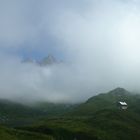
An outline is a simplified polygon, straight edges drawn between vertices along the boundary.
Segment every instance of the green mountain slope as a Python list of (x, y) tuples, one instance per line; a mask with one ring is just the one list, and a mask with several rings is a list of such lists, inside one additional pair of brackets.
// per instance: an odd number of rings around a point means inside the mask
[(19, 130), (14, 129), (10, 128), (8, 128), (0, 126), (0, 140), (53, 140), (53, 137), (46, 135), (45, 135), (38, 133), (31, 132)]
[(140, 116), (132, 112), (117, 110), (105, 109), (107, 110), (98, 111), (91, 117), (70, 117), (72, 116), (67, 117), (63, 117), (46, 119), (35, 125), (22, 128), (21, 129), (28, 131), (34, 132), (38, 132), (44, 134), (51, 135), (57, 140), (62, 140), (60, 139), (67, 140), (71, 140), (75, 139), (80, 140), (121, 140), (125, 139), (130, 140), (139, 140), (140, 134)]
[(75, 105), (65, 104), (57, 104), (45, 102), (42, 102), (30, 105), (25, 105), (18, 103), (7, 100), (4, 100), (0, 99), (0, 124), (2, 124), (10, 126), (19, 126), (32, 124), (32, 123), (37, 121), (43, 118), (57, 116), (59, 116), (65, 113), (66, 112), (71, 110), (74, 106)]
[(139, 112), (140, 110), (140, 106), (139, 108), (140, 102), (140, 95), (133, 94), (122, 88), (117, 88), (107, 93), (103, 93), (96, 96), (94, 96), (87, 100), (86, 102), (75, 108), (75, 110), (73, 110), (72, 115), (86, 115), (84, 116), (93, 115), (96, 111), (100, 111), (106, 109), (114, 109), (114, 110), (118, 109), (117, 103), (120, 101), (125, 101), (128, 105), (129, 112), (130, 111), (135, 111)]
[[(140, 97), (139, 95), (132, 94), (124, 89), (120, 88), (111, 91), (107, 93), (101, 94), (98, 95), (91, 98), (86, 102), (76, 107), (68, 113), (60, 117), (53, 117), (47, 118), (36, 124), (35, 125), (21, 128), (21, 129), (30, 131), (34, 132), (38, 132), (44, 134), (48, 134), (53, 136), (58, 140), (74, 140), (72, 139), (81, 140), (133, 140), (139, 140), (140, 136)], [(128, 110), (122, 110), (118, 108), (117, 103), (119, 101), (123, 101), (127, 102), (128, 106)]]
[[(9, 125), (14, 127), (14, 129), (0, 127), (0, 137), (4, 137), (5, 140), (7, 136), (7, 140), (11, 139), (26, 140), (31, 139), (45, 140), (43, 139), (68, 140), (127, 140), (139, 140), (140, 136), (140, 95), (133, 94), (122, 88), (117, 88), (107, 93), (103, 93), (93, 97), (89, 98), (86, 102), (79, 105), (57, 104), (44, 103), (40, 103), (32, 107), (30, 107), (10, 102), (0, 101), (0, 107), (2, 108), (0, 111), (0, 119), (4, 115), (11, 117), (16, 120), (20, 119), (19, 120), (21, 124), (19, 125)], [(128, 105), (128, 110), (123, 110), (117, 107), (117, 103), (120, 101), (125, 101)], [(32, 122), (31, 124), (26, 123), (21, 119), (18, 118), (23, 118)], [(35, 117), (30, 117), (33, 115)], [(2, 124), (2, 119), (0, 121)]]
[(12, 118), (17, 118), (22, 117), (20, 118), (32, 116), (33, 117), (37, 115), (37, 114), (41, 114), (42, 113), (38, 110), (34, 108), (24, 105), (20, 104), (21, 103), (16, 103), (11, 101), (5, 100), (0, 100), (0, 116), (6, 116)]

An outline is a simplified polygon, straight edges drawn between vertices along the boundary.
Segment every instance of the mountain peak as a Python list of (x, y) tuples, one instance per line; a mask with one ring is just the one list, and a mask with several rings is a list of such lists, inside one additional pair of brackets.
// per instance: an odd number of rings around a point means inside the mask
[(43, 59), (40, 63), (42, 65), (49, 65), (57, 63), (57, 62), (54, 56), (49, 54), (48, 56)]
[(53, 55), (49, 54), (49, 55), (38, 61), (32, 58), (26, 58), (20, 62), (25, 63), (33, 63), (41, 66), (45, 66), (50, 65), (57, 64), (60, 62), (58, 61), (57, 60)]
[(129, 93), (126, 89), (119, 87), (115, 89), (110, 91), (109, 93), (113, 94), (117, 94), (120, 95)]

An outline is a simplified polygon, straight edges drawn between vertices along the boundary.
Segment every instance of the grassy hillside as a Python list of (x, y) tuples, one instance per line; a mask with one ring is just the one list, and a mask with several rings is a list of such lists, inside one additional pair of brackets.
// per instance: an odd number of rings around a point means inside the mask
[(38, 115), (42, 115), (44, 113), (39, 110), (35, 108), (29, 106), (23, 105), (19, 103), (14, 102), (6, 100), (0, 100), (0, 109), (1, 107), (0, 112), (0, 116), (3, 116), (11, 118), (19, 118), (32, 117), (30, 116), (34, 117)]
[(0, 103), (0, 124), (2, 124), (10, 126), (19, 126), (32, 124), (32, 123), (37, 121), (37, 120), (51, 116), (57, 116), (61, 115), (69, 110), (70, 111), (73, 107), (73, 105), (67, 104), (57, 104), (44, 102), (33, 104), (29, 106), (30, 105), (24, 105), (19, 103), (11, 102), (13, 101), (3, 100), (1, 98)]
[(117, 140), (121, 140), (125, 139), (130, 140), (139, 140), (140, 134), (140, 116), (137, 115), (132, 112), (126, 112), (128, 111), (123, 112), (118, 110), (114, 110), (106, 109), (108, 110), (103, 110), (95, 113), (92, 117), (73, 117), (53, 118), (47, 119), (35, 125), (28, 127), (26, 127), (22, 128), (22, 129), (34, 132), (38, 132), (44, 134), (52, 135), (53, 136), (58, 140), (64, 139), (65, 140), (72, 140), (75, 138), (78, 140)]
[[(53, 136), (58, 140), (74, 140), (72, 139), (81, 140), (119, 140), (125, 140), (123, 139), (132, 140), (139, 140), (140, 134), (140, 114), (139, 112), (140, 108), (139, 103), (140, 105), (140, 96), (132, 94), (125, 90), (121, 88), (117, 88), (117, 89), (111, 91), (107, 93), (101, 94), (98, 95), (91, 98), (86, 102), (74, 108), (70, 112), (58, 117), (50, 117), (43, 120), (32, 126), (24, 127), (21, 128), (21, 129), (30, 131), (34, 132), (38, 132), (44, 134), (48, 134)], [(128, 110), (120, 110), (117, 106), (117, 102), (121, 100), (127, 102), (128, 106)]]
[[(15, 113), (12, 117), (16, 119), (23, 117), (30, 121), (32, 114), (36, 113), (35, 117), (32, 117), (32, 123), (28, 124), (24, 123), (20, 118), (20, 125), (10, 125), (13, 126), (17, 126), (13, 129), (0, 127), (0, 136), (4, 139), (33, 140), (31, 139), (44, 140), (50, 139), (59, 140), (127, 140), (139, 140), (140, 136), (140, 95), (136, 95), (129, 92), (122, 88), (118, 88), (107, 93), (103, 93), (96, 96), (91, 97), (86, 102), (79, 105), (75, 105), (59, 104), (60, 105), (55, 104), (41, 103), (37, 105), (32, 107), (22, 106), (13, 105), (8, 103), (7, 107), (4, 103), (2, 104), (4, 108), (0, 111), (1, 115), (4, 111), (6, 106), (6, 111), (10, 110), (12, 112), (6, 113), (5, 111), (5, 115), (10, 116)], [(122, 110), (118, 108), (117, 103), (119, 101), (125, 101), (128, 105), (128, 110)]]
[(122, 88), (117, 88), (107, 93), (103, 93), (96, 96), (94, 96), (90, 98), (84, 103), (76, 107), (71, 114), (72, 115), (82, 115), (86, 116), (93, 115), (96, 111), (100, 111), (106, 109), (112, 109), (117, 110), (118, 108), (117, 103), (120, 101), (125, 101), (128, 105), (128, 110), (131, 111), (135, 111), (140, 112), (140, 106), (139, 108), (140, 102), (140, 95), (133, 94)]
[(0, 126), (0, 140), (53, 140), (53, 138), (51, 136), (45, 135), (38, 133), (31, 132), (19, 130), (8, 128)]

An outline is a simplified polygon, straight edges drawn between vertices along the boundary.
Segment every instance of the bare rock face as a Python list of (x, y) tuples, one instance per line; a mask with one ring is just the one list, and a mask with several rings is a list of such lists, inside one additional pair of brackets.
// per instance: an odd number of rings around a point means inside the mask
[(49, 56), (45, 57), (39, 61), (36, 60), (31, 58), (27, 58), (22, 61), (22, 63), (26, 63), (35, 64), (41, 66), (51, 66), (52, 65), (62, 63), (60, 62), (52, 55), (47, 55)]
[(57, 61), (54, 56), (50, 55), (48, 55), (48, 56), (42, 59), (39, 63), (41, 66), (52, 65), (57, 63)]

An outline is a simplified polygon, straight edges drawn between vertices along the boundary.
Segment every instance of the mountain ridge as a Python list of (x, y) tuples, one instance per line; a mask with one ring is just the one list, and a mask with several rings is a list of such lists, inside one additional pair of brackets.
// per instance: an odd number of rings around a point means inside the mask
[(135, 104), (138, 104), (140, 100), (140, 95), (136, 94), (134, 94), (128, 91), (123, 88), (117, 88), (115, 89), (110, 91), (106, 93), (101, 93), (95, 96), (93, 96), (90, 98), (85, 102), (81, 104), (76, 108), (75, 109), (72, 113), (74, 115), (91, 115), (95, 113), (97, 111), (105, 109), (114, 109), (114, 110), (118, 109), (117, 103), (120, 101), (125, 102), (129, 103), (128, 104), (128, 108), (129, 110), (133, 110), (133, 107), (137, 108), (137, 105)]
[[(25, 120), (19, 119), (21, 124), (17, 124), (17, 121), (12, 121), (12, 126), (8, 120), (6, 125), (14, 128), (16, 132), (20, 137), (24, 134), (24, 138), (21, 140), (24, 140), (29, 137), (26, 133), (30, 133), (32, 137), (38, 137), (38, 139), (43, 140), (43, 136), (49, 137), (53, 140), (84, 140), (125, 140), (123, 139), (132, 140), (139, 140), (140, 134), (140, 96), (132, 93), (122, 88), (117, 88), (106, 93), (102, 93), (97, 95), (90, 98), (85, 102), (74, 106), (69, 106), (61, 104), (60, 106), (56, 104), (42, 103), (32, 107), (39, 110), (38, 114), (34, 117), (32, 115), (33, 112), (27, 108), (27, 112), (25, 111), (28, 115), (24, 114), (24, 108), (18, 104), (12, 105), (10, 102), (5, 102), (4, 100), (2, 104), (0, 101), (0, 108), (2, 108), (6, 105), (10, 106), (7, 111), (11, 109), (11, 113), (13, 113), (12, 111), (14, 108), (14, 113), (22, 112), (19, 116), (17, 115), (15, 119), (22, 116), (22, 113)], [(124, 110), (118, 108), (116, 103), (123, 99), (128, 105), (128, 109)], [(15, 135), (12, 130), (9, 130), (14, 137)], [(16, 110), (16, 105), (18, 105), (20, 109)], [(12, 135), (5, 133), (3, 133), (9, 137)], [(44, 112), (44, 108), (46, 114), (38, 115)], [(6, 130), (4, 128), (0, 128), (0, 131)], [(31, 123), (26, 123), (27, 120)], [(41, 137), (36, 136), (39, 134)], [(0, 117), (1, 113), (2, 109), (0, 111)], [(22, 134), (20, 133), (22, 130)], [(1, 126), (2, 124), (1, 119)], [(1, 137), (1, 132), (0, 135)]]
[(41, 66), (49, 66), (61, 63), (60, 61), (56, 59), (53, 55), (49, 54), (48, 56), (41, 58), (43, 59), (38, 60), (31, 58), (24, 58), (26, 59), (22, 60), (22, 63), (33, 64), (35, 64)]

